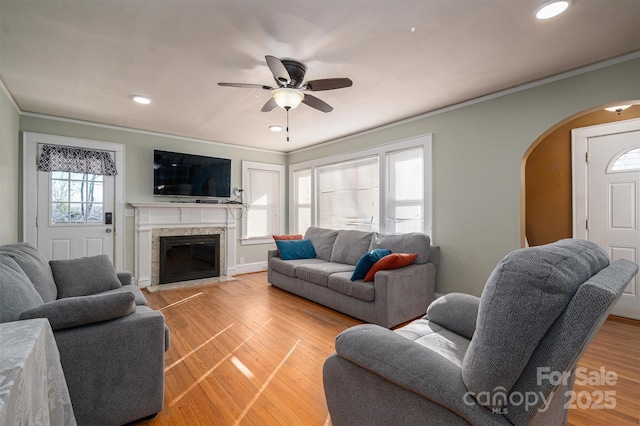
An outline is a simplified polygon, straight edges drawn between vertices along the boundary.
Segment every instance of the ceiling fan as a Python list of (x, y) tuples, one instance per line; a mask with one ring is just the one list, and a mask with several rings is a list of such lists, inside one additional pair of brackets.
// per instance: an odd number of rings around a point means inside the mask
[(235, 83), (217, 83), (221, 86), (245, 88), (256, 88), (271, 91), (271, 97), (262, 108), (261, 112), (268, 112), (279, 106), (287, 110), (296, 108), (301, 102), (313, 108), (326, 113), (330, 112), (334, 109), (330, 105), (318, 98), (305, 92), (316, 91), (322, 91), (350, 87), (354, 83), (348, 78), (328, 78), (303, 82), (307, 67), (302, 63), (292, 59), (280, 59), (273, 56), (265, 56), (266, 62), (273, 75), (277, 87), (257, 84)]

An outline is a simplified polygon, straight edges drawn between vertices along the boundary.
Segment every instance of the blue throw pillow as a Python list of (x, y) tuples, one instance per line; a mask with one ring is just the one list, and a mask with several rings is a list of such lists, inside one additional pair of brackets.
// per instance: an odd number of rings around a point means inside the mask
[(307, 259), (314, 258), (317, 256), (313, 245), (310, 240), (306, 239), (301, 240), (279, 240), (275, 241), (282, 260)]
[(352, 275), (351, 281), (360, 280), (364, 279), (368, 272), (377, 261), (390, 254), (391, 254), (391, 251), (387, 249), (375, 249), (366, 253), (360, 258)]

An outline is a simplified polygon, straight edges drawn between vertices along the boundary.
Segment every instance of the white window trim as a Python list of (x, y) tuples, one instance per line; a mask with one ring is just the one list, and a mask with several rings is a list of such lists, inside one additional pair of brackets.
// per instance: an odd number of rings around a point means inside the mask
[[(285, 190), (285, 166), (283, 165), (248, 161), (242, 160), (242, 181), (244, 187), (244, 183), (249, 181), (249, 169), (256, 169), (268, 171), (275, 171), (279, 173), (279, 183), (278, 187), (280, 192), (280, 204), (279, 209), (281, 213), (279, 221), (280, 233), (285, 233), (285, 201), (286, 197)], [(242, 230), (241, 245), (251, 245), (273, 243), (273, 239), (271, 235), (262, 237), (247, 237), (246, 235), (248, 214), (250, 214), (249, 208), (242, 216)]]
[[(379, 215), (380, 219), (380, 233), (385, 233), (385, 221), (381, 219), (387, 217), (386, 206), (386, 191), (381, 190), (387, 185), (386, 179), (387, 169), (385, 157), (388, 152), (399, 151), (422, 146), (424, 158), (424, 192), (423, 196), (424, 204), (424, 233), (430, 236), (432, 241), (434, 240), (432, 225), (432, 205), (432, 175), (433, 171), (432, 154), (432, 134), (428, 133), (411, 138), (401, 140), (367, 149), (320, 158), (290, 165), (289, 170), (289, 188), (293, 189), (293, 173), (298, 170), (311, 169), (311, 182), (313, 195), (311, 201), (311, 223), (316, 225), (317, 192), (316, 194), (315, 168), (341, 162), (348, 161), (375, 155), (379, 156), (379, 172), (380, 176), (379, 183), (381, 189), (380, 194)], [(289, 195), (289, 219), (292, 227), (294, 222), (294, 195), (292, 189)]]

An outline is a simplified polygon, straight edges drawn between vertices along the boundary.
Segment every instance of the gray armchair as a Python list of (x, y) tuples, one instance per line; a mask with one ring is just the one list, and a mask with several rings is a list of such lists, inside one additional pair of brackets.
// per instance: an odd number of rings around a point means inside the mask
[(504, 258), (493, 271), (480, 298), (461, 294), (449, 294), (432, 302), (425, 317), (395, 331), (369, 324), (351, 327), (336, 338), (336, 352), (325, 361), (323, 373), (325, 394), (333, 425), (435, 425), (472, 424), (561, 425), (566, 423), (568, 411), (563, 407), (571, 393), (577, 363), (629, 282), (637, 274), (638, 266), (630, 261), (619, 260), (610, 264), (607, 255), (595, 244), (585, 241), (569, 239), (544, 246), (516, 250)]

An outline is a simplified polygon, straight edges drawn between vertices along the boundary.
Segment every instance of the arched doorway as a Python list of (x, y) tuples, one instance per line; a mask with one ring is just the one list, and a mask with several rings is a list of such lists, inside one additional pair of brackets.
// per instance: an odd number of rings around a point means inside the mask
[(563, 120), (551, 128), (534, 141), (524, 155), (521, 164), (521, 246), (536, 246), (572, 237), (572, 198), (571, 163), (571, 129), (631, 119), (640, 117), (640, 101), (620, 102), (633, 105), (619, 114), (603, 110), (610, 104), (589, 109)]

